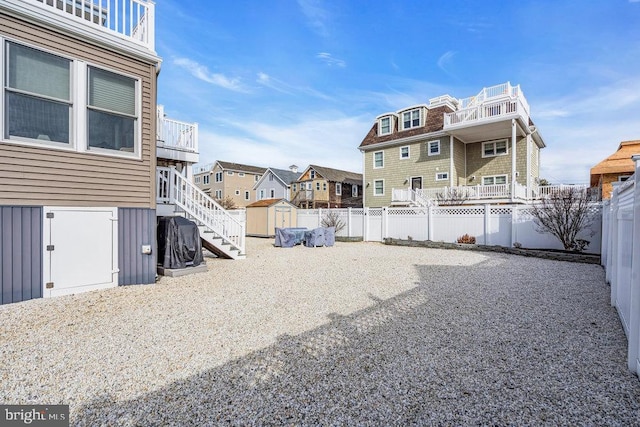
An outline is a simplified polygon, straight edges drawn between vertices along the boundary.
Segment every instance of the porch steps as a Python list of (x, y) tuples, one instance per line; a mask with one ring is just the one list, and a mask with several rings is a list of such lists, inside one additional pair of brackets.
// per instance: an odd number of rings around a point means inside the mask
[(246, 259), (246, 254), (240, 252), (241, 251), (222, 239), (222, 238), (218, 236), (211, 230), (205, 226), (199, 225), (198, 228), (200, 232), (201, 241), (204, 248), (221, 258), (240, 260), (239, 259)]

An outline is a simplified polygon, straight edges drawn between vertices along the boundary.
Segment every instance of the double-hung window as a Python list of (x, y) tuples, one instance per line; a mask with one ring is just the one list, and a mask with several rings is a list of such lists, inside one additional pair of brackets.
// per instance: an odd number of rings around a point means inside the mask
[(211, 175), (207, 174), (203, 176), (203, 184), (208, 185), (210, 182), (210, 176)]
[(342, 184), (340, 183), (336, 183), (336, 195), (342, 195)]
[(5, 117), (4, 138), (10, 139), (54, 142), (68, 146), (72, 143), (73, 104), (71, 98), (71, 60), (14, 43), (6, 42)]
[(410, 147), (408, 146), (403, 146), (405, 147), (400, 147), (400, 159), (409, 159), (410, 157)]
[(136, 80), (132, 78), (89, 66), (88, 71), (88, 103), (87, 107), (88, 137), (88, 149), (103, 149), (134, 153), (136, 145), (137, 132), (136, 97)]
[(223, 172), (221, 171), (215, 173), (215, 182), (222, 182), (223, 180)]
[(384, 180), (375, 180), (374, 183), (374, 196), (380, 196), (384, 195)]
[(383, 168), (384, 166), (384, 152), (382, 151), (377, 151), (379, 152), (374, 152), (374, 163), (373, 167), (376, 168)]
[(379, 135), (386, 135), (391, 133), (391, 118), (392, 117), (388, 116), (380, 119), (379, 124)]
[(352, 197), (358, 197), (358, 186), (355, 184), (353, 184), (352, 187)]
[(432, 156), (439, 155), (440, 153), (440, 143), (439, 139), (434, 141), (429, 141), (427, 144), (427, 152), (428, 156)]
[(405, 130), (418, 127), (421, 125), (421, 118), (420, 109), (416, 109), (410, 110), (402, 113), (402, 129)]
[(508, 153), (507, 148), (507, 140), (496, 141), (484, 142), (482, 146), (483, 152), (482, 157), (492, 157), (496, 156), (505, 155)]

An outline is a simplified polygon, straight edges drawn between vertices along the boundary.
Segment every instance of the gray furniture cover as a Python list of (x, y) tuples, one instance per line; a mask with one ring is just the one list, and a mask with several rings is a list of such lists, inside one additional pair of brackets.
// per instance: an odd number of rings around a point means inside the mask
[(321, 227), (305, 232), (304, 238), (306, 247), (310, 247), (325, 246), (325, 229)]
[(335, 242), (335, 227), (328, 227), (324, 229), (325, 246), (329, 247), (334, 246)]
[(275, 228), (275, 241), (274, 246), (279, 247), (292, 247), (298, 244), (301, 244), (304, 239), (304, 233), (308, 230), (305, 228)]
[(200, 265), (203, 261), (202, 249), (199, 231), (197, 225), (193, 222), (181, 216), (174, 216), (172, 217), (159, 217), (157, 228), (158, 252), (158, 263), (161, 263), (164, 268), (176, 269)]

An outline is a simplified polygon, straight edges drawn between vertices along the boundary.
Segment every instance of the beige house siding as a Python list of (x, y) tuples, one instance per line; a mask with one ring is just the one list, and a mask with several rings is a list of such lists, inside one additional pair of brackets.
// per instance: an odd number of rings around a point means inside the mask
[(8, 40), (29, 45), (73, 59), (85, 61), (89, 64), (99, 66), (139, 78), (141, 83), (141, 115), (138, 120), (141, 131), (141, 159), (133, 159), (14, 143), (0, 142), (0, 205), (100, 206), (133, 207), (146, 207), (155, 208), (155, 184), (156, 72), (154, 63), (142, 61), (33, 24), (0, 13), (0, 34)]
[(530, 164), (530, 168), (531, 166), (530, 173), (532, 178), (531, 183), (532, 185), (536, 185), (536, 179), (540, 179), (539, 161), (539, 157), (540, 149), (537, 144), (531, 141)]
[[(201, 182), (197, 185), (211, 197), (215, 199), (217, 189), (222, 191), (222, 199), (229, 197), (234, 201), (236, 207), (245, 207), (257, 200), (257, 196), (254, 192), (253, 187), (257, 181), (255, 177), (261, 177), (255, 173), (232, 171), (222, 169), (220, 164), (216, 163), (214, 167), (210, 172), (194, 175), (202, 177), (207, 174), (210, 174), (210, 181), (209, 185), (203, 184), (201, 177)], [(215, 182), (215, 177), (217, 172), (222, 172), (222, 182)], [(249, 191), (249, 200), (245, 200), (245, 192)], [(269, 193), (264, 196), (269, 199)], [(240, 176), (241, 172), (245, 176)], [(237, 190), (240, 194), (236, 194)]]
[(465, 154), (466, 149), (465, 144), (458, 140), (459, 139), (454, 139), (454, 150), (453, 154), (454, 160), (454, 170), (452, 175), (454, 180), (454, 185), (459, 185), (459, 186), (467, 184), (466, 165)]
[(526, 136), (517, 140), (516, 145), (517, 149), (516, 154), (516, 171), (518, 172), (516, 182), (526, 187), (527, 183), (527, 140)]

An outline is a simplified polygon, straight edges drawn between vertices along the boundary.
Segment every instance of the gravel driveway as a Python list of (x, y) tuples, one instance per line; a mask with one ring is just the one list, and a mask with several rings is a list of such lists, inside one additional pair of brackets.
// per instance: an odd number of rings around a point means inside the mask
[(71, 425), (286, 425), (638, 425), (640, 421), (640, 381), (626, 368), (626, 340), (615, 310), (610, 305), (602, 267), (493, 253), (386, 246), (374, 243), (337, 243), (334, 248), (273, 248), (271, 239), (248, 239), (248, 259), (241, 261), (208, 259), (208, 272), (180, 278), (164, 278), (155, 285), (122, 287), (72, 296), (0, 306), (0, 403), (71, 404)]

